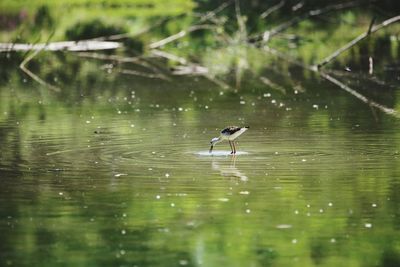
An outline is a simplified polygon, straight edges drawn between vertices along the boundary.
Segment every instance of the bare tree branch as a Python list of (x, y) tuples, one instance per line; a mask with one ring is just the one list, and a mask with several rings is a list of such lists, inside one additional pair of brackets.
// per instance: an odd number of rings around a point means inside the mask
[(260, 15), (260, 18), (264, 19), (274, 12), (278, 10), (284, 6), (285, 2), (285, 0), (282, 0), (282, 1), (275, 5), (271, 7), (265, 11)]
[(400, 114), (396, 110), (387, 107), (372, 100), (361, 94), (356, 91), (330, 75), (324, 72), (318, 70), (316, 67), (307, 65), (289, 56), (269, 47), (265, 47), (266, 51), (296, 65), (311, 71), (320, 75), (321, 77), (334, 84), (343, 90), (349, 93), (361, 101), (389, 115), (391, 115), (397, 118), (400, 118)]
[(331, 5), (321, 9), (312, 10), (302, 15), (295, 17), (288, 21), (279, 25), (272, 29), (268, 31), (266, 31), (262, 34), (264, 42), (265, 41), (267, 41), (272, 37), (298, 23), (302, 21), (311, 17), (317, 16), (334, 11), (336, 11), (348, 8), (355, 7), (358, 3), (357, 1), (352, 1), (352, 2), (337, 4), (335, 5)]
[(370, 34), (375, 32), (387, 26), (396, 22), (400, 21), (400, 16), (396, 16), (386, 20), (380, 24), (373, 27), (370, 26), (369, 30), (366, 32), (360, 35), (342, 47), (337, 50), (333, 53), (321, 61), (317, 66), (319, 68), (323, 67), (325, 65), (355, 45), (370, 35)]
[(186, 30), (183, 30), (177, 33), (159, 41), (152, 43), (149, 46), (149, 48), (154, 49), (161, 47), (169, 43), (181, 38), (185, 36), (189, 33), (202, 29), (212, 29), (216, 27), (213, 25), (203, 24), (205, 25), (195, 25), (190, 27)]
[(58, 42), (46, 43), (32, 44), (10, 43), (0, 43), (0, 52), (19, 51), (33, 51), (31, 50), (40, 51), (44, 50), (47, 51), (85, 51), (104, 50), (120, 48), (121, 44), (117, 42), (103, 41), (97, 41), (83, 40), (81, 41), (70, 41)]
[(24, 59), (19, 66), (22, 71), (24, 72), (34, 80), (40, 84), (47, 87), (52, 90), (56, 92), (60, 92), (61, 90), (61, 89), (46, 82), (38, 76), (29, 70), (26, 66), (27, 62), (28, 63), (36, 56), (42, 51), (40, 50), (36, 50)]

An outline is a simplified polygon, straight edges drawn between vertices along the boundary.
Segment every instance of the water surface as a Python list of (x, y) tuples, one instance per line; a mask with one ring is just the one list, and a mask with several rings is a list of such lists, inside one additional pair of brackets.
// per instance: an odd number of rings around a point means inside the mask
[[(35, 84), (23, 86), (7, 83), (0, 88), (0, 230), (2, 241), (0, 245), (0, 261), (3, 266), (303, 266), (394, 266), (399, 263), (400, 231), (400, 146), (399, 121), (378, 111), (371, 111), (370, 107), (325, 82), (303, 77), (305, 92), (285, 95), (266, 87), (245, 86), (239, 90), (226, 91), (203, 79), (193, 79), (171, 85), (127, 78), (114, 83), (84, 87), (75, 95), (69, 93), (80, 87), (67, 87), (61, 94), (51, 93)], [(250, 125), (250, 129), (238, 139), (238, 155), (229, 155), (229, 143), (218, 144), (212, 155), (208, 154), (209, 142), (222, 128), (231, 125)], [(387, 97), (396, 102), (395, 94)]]

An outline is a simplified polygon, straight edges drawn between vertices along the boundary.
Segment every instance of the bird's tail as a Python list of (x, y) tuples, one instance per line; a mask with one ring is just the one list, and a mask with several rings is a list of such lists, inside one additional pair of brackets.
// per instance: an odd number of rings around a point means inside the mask
[(245, 126), (244, 128), (249, 129), (250, 127), (249, 126)]

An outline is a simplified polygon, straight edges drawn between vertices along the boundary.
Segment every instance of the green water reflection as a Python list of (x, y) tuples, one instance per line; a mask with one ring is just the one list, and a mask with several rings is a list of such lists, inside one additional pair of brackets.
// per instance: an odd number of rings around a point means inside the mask
[[(0, 92), (0, 234), (0, 261), (3, 266), (300, 266), (398, 266), (400, 262), (400, 171), (399, 164), (400, 138), (398, 120), (378, 112), (374, 116), (369, 107), (327, 83), (297, 71), (295, 77), (307, 91), (299, 93), (291, 92), (286, 94), (250, 81), (238, 91), (225, 91), (205, 79), (188, 78), (172, 83), (125, 77), (110, 81), (103, 75), (95, 76), (96, 85), (87, 84), (79, 78), (59, 95), (35, 84), (16, 82), (17, 77), (2, 85)], [(239, 150), (249, 153), (235, 157), (198, 155), (208, 149), (209, 140), (228, 124), (250, 125), (251, 129), (239, 139)], [(382, 96), (389, 106), (397, 103), (395, 93), (391, 89)], [(229, 150), (228, 144), (220, 144), (216, 150)]]

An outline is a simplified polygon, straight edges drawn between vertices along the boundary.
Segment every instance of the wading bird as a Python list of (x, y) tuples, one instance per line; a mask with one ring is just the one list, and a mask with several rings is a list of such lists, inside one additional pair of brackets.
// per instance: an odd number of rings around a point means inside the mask
[(231, 154), (235, 154), (236, 152), (236, 147), (234, 141), (237, 138), (243, 133), (249, 129), (249, 126), (244, 127), (230, 126), (222, 130), (219, 137), (216, 137), (211, 140), (211, 146), (209, 152), (210, 153), (212, 152), (214, 145), (225, 140), (229, 142), (231, 149)]

